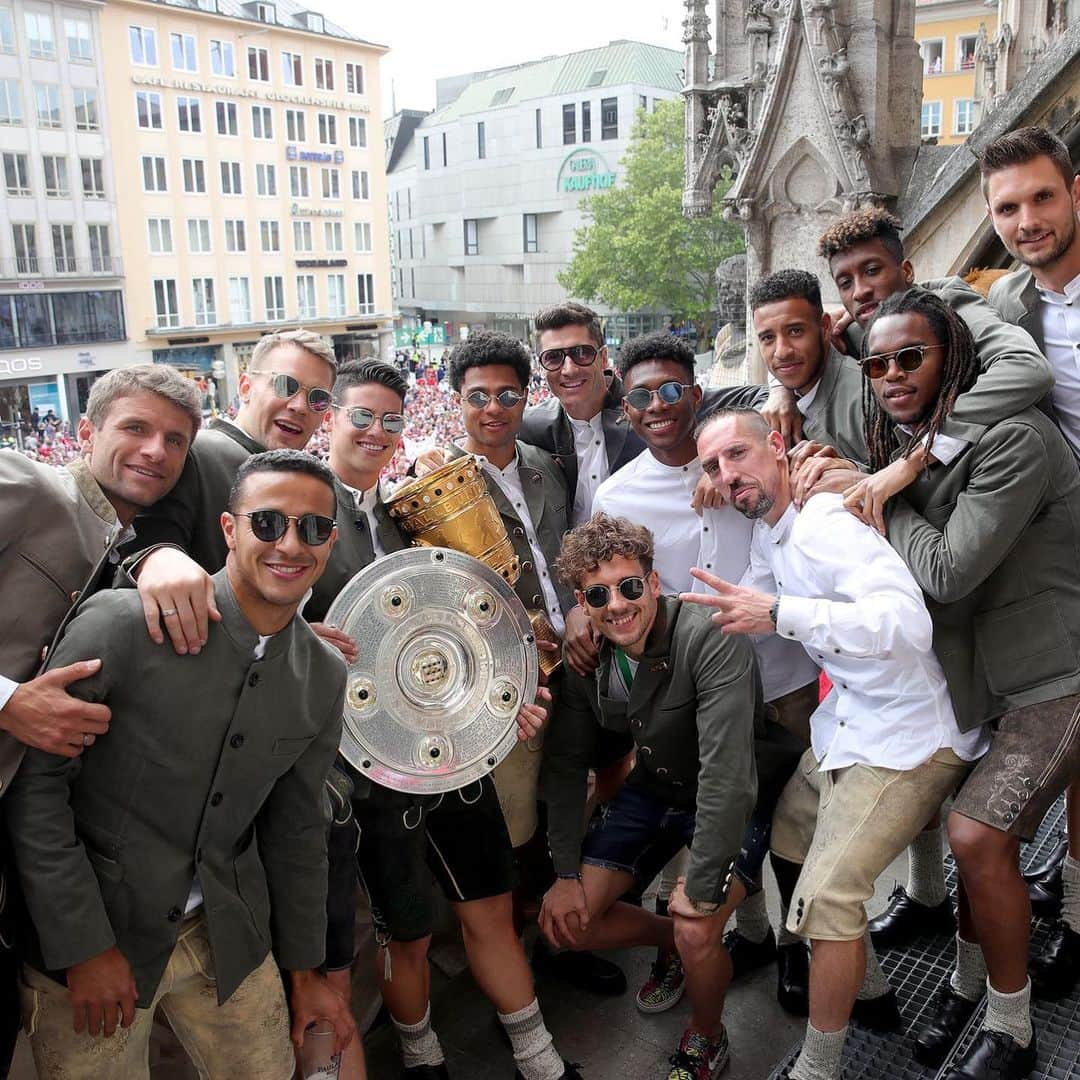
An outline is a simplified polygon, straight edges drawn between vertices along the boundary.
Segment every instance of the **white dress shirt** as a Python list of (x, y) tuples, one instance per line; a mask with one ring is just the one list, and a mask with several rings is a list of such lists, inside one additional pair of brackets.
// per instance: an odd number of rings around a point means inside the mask
[(477, 454), (476, 457), (485, 472), (493, 478), (518, 515), (532, 551), (535, 568), (539, 579), (549, 621), (557, 634), (561, 636), (565, 630), (565, 622), (548, 565), (538, 540), (534, 524), (526, 501), (520, 476), (517, 455), (505, 469), (500, 469), (492, 464), (485, 456)]
[(591, 420), (578, 420), (566, 414), (573, 430), (575, 454), (577, 461), (577, 481), (572, 514), (571, 527), (588, 519), (591, 514), (595, 492), (602, 482), (608, 478), (610, 472), (602, 421), (602, 412), (598, 412)]
[(846, 511), (840, 494), (817, 494), (798, 513), (792, 504), (774, 527), (757, 521), (751, 552), (751, 565), (745, 584), (780, 596), (777, 624), (780, 635), (801, 643), (808, 654), (824, 668), (834, 687), (811, 717), (812, 748), (821, 770), (840, 769), (857, 763), (900, 770), (915, 768), (942, 748), (951, 748), (961, 759), (972, 760), (984, 753), (990, 741), (983, 727), (962, 734), (957, 726), (944, 674), (932, 649), (932, 624), (921, 591), (904, 562), (884, 538)]
[(1080, 274), (1066, 285), (1064, 293), (1057, 293), (1038, 284), (1040, 301), (1038, 313), (1042, 326), (1045, 354), (1055, 374), (1055, 383), (1051, 397), (1057, 421), (1075, 455), (1080, 459)]
[[(601, 484), (591, 509), (626, 518), (650, 529), (654, 538), (654, 563), (663, 593), (677, 595), (682, 592), (709, 592), (708, 587), (689, 574), (692, 567), (702, 568), (731, 583), (739, 583), (748, 566), (753, 524), (731, 506), (704, 510), (700, 517), (690, 503), (703, 472), (699, 458), (682, 467), (661, 464), (648, 449)], [(818, 672), (802, 650), (772, 634), (755, 639), (766, 702), (773, 700), (814, 680)]]

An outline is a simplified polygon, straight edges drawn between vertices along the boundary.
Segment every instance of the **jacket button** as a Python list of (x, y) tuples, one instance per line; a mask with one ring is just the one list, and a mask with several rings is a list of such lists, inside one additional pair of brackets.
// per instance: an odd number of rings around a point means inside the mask
[(641, 746), (640, 749), (640, 753), (644, 755), (651, 755), (653, 752), (652, 748), (647, 746)]
[(251, 674), (248, 679), (248, 683), (249, 687), (256, 687), (260, 680), (260, 676), (257, 672)]
[(539, 483), (543, 480), (540, 474), (534, 474), (532, 477), (532, 483)]
[(531, 599), (531, 605), (535, 607), (539, 607), (543, 602), (543, 597), (539, 594), (534, 594)]
[(217, 807), (223, 800), (223, 796), (221, 792), (214, 792), (211, 797), (210, 802), (211, 806)]
[(528, 572), (533, 570), (534, 566), (533, 562), (531, 560), (527, 560), (522, 563), (521, 568), (523, 572)]
[(179, 907), (172, 907), (167, 914), (167, 919), (172, 922), (177, 922), (181, 919), (183, 912)]
[(668, 775), (668, 770), (664, 767), (658, 767), (656, 771), (657, 776), (663, 777)]
[(524, 537), (525, 533), (522, 527), (518, 526), (513, 529), (513, 536), (516, 538), (520, 538)]
[(230, 739), (230, 746), (233, 748), (238, 749), (244, 744), (244, 736), (241, 734), (235, 734)]
[(70, 595), (70, 599), (72, 603), (76, 602), (79, 598), (81, 594), (81, 590), (73, 590)]

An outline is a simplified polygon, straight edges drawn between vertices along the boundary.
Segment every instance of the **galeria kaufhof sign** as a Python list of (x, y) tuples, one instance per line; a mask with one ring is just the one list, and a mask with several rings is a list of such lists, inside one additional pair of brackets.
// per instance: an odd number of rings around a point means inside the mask
[(253, 98), (285, 103), (330, 108), (359, 113), (370, 113), (369, 106), (344, 99), (332, 98), (236, 86), (229, 83), (209, 83), (194, 79), (174, 79), (137, 74), (132, 76), (132, 83), (165, 89), (190, 91), (230, 97)]
[(590, 148), (578, 148), (570, 153), (564, 160), (559, 171), (557, 181), (557, 190), (564, 193), (603, 190), (613, 187), (616, 181), (616, 173), (610, 169), (604, 157)]

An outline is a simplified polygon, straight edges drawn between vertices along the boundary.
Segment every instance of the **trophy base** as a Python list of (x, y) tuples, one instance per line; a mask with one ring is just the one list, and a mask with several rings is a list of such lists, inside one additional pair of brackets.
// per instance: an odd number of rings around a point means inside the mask
[(528, 613), (534, 636), (538, 642), (550, 642), (560, 647), (558, 652), (538, 649), (538, 659), (539, 667), (545, 676), (549, 676), (562, 665), (562, 640), (558, 635), (544, 612), (536, 609), (530, 609)]

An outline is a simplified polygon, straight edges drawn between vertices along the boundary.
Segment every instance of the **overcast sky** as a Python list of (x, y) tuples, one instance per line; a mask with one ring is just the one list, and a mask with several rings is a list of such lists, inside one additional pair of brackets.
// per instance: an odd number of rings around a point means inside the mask
[(518, 0), (384, 0), (372, 4), (353, 0), (314, 0), (312, 6), (360, 37), (391, 47), (382, 62), (384, 112), (391, 113), (391, 85), (398, 108), (432, 109), (435, 100), (434, 81), (440, 77), (502, 66), (604, 45), (617, 38), (631, 39), (681, 50), (683, 0), (540, 0), (536, 3), (522, 3)]

